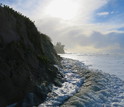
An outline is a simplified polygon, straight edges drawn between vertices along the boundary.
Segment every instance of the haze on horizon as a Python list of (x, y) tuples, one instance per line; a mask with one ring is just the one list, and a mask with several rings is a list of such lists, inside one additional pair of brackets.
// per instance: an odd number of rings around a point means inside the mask
[(0, 2), (4, 4), (8, 5), (18, 11), (27, 16), (32, 20), (34, 21), (40, 32), (44, 33), (51, 37), (53, 43), (60, 42), (66, 46), (67, 52), (74, 52), (78, 53), (78, 52), (82, 53), (87, 52), (93, 52), (91, 53), (98, 52), (107, 53), (111, 52), (118, 53), (124, 53), (124, 20), (123, 22), (124, 16), (124, 0), (1, 0)]

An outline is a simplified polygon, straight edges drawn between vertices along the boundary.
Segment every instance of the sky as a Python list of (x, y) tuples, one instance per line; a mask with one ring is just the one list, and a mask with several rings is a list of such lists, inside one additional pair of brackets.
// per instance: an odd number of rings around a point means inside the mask
[(103, 53), (124, 53), (124, 20), (123, 22), (124, 16), (124, 0), (0, 0), (1, 3), (8, 5), (28, 17), (33, 21), (35, 21), (35, 24), (40, 32), (41, 32), (48, 35), (52, 40), (53, 44), (56, 44), (56, 42), (60, 42), (65, 45), (65, 48), (66, 52), (83, 53), (94, 53), (98, 52)]

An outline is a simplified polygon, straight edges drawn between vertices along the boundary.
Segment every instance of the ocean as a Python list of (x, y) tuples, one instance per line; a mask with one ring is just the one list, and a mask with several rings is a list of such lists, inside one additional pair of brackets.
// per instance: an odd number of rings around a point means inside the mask
[(69, 58), (81, 61), (82, 62), (89, 66), (90, 69), (95, 69), (102, 70), (103, 72), (115, 75), (123, 80), (124, 80), (124, 55), (120, 54), (75, 54), (69, 53), (67, 54), (60, 54), (61, 57)]

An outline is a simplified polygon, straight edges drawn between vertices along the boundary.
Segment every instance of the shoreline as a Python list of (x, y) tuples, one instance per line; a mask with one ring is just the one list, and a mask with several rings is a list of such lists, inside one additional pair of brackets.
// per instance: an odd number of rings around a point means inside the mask
[[(93, 106), (91, 107), (96, 106), (100, 107), (103, 106), (116, 106), (123, 107), (124, 103), (124, 99), (123, 101), (124, 95), (124, 81), (120, 79), (113, 75), (111, 75), (107, 73), (102, 72), (98, 70), (94, 71), (90, 70), (85, 64), (77, 60), (67, 59), (68, 58), (63, 58), (62, 64), (63, 68), (58, 68), (64, 75), (65, 73), (65, 79), (66, 81), (62, 84), (63, 86), (61, 87), (53, 87), (53, 91), (50, 93), (51, 97), (49, 96), (46, 101), (38, 106), (38, 107), (57, 106), (67, 107), (70, 106), (90, 106), (88, 107)], [(73, 80), (71, 77), (73, 75), (78, 80), (76, 81), (75, 79), (75, 83), (72, 82)], [(67, 73), (72, 73), (69, 79), (67, 79)], [(70, 86), (69, 87), (73, 86), (73, 88), (64, 87), (66, 82), (67, 84), (66, 86)], [(71, 86), (68, 85), (72, 84), (71, 85)], [(68, 88), (69, 90), (69, 91), (67, 90)], [(73, 90), (75, 89), (77, 90)], [(70, 92), (72, 93), (69, 93)], [(72, 79), (72, 81), (71, 80)]]
[[(62, 87), (59, 87), (53, 86), (53, 91), (50, 93), (49, 94), (45, 102), (38, 106), (39, 107), (55, 106), (59, 106), (63, 104), (61, 103), (65, 103), (63, 102), (65, 101), (69, 98), (71, 97), (78, 92), (82, 84), (83, 84), (84, 78), (78, 74), (80, 73), (76, 72), (79, 70), (79, 67), (76, 66), (79, 66), (74, 64), (78, 64), (78, 61), (70, 59), (63, 58), (62, 62), (61, 60), (62, 68), (60, 68), (56, 65), (55, 65), (64, 76), (64, 80), (65, 78), (63, 85), (62, 83)], [(79, 63), (81, 64), (80, 67), (81, 65), (84, 69), (84, 65), (86, 67), (83, 63)]]

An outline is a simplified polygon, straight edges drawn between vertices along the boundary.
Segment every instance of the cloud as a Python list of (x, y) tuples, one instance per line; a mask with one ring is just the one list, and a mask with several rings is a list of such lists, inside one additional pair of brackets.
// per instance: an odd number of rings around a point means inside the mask
[(101, 16), (105, 16), (111, 14), (108, 12), (99, 12), (101, 13), (97, 13), (97, 15)]
[[(31, 17), (30, 18), (37, 20), (38, 18), (41, 19), (43, 17), (52, 17), (50, 16), (46, 16), (46, 11), (49, 7), (50, 9), (50, 5), (53, 1), (54, 5), (58, 0), (49, 0), (51, 1), (47, 0), (17, 0), (15, 1), (11, 0), (5, 0), (9, 2), (4, 2), (6, 3), (22, 13), (27, 15)], [(76, 5), (75, 8), (76, 8), (79, 9), (75, 12), (77, 12), (76, 16), (74, 20), (79, 20), (77, 21), (82, 20), (84, 22), (88, 21), (89, 19), (90, 21), (90, 17), (96, 9), (98, 9), (106, 4), (109, 0), (94, 0), (96, 1), (92, 0), (67, 0), (68, 2), (68, 5), (67, 4), (66, 7), (68, 6), (73, 7), (73, 6), (70, 6), (73, 5), (74, 5), (73, 3), (77, 4)], [(63, 4), (63, 11), (64, 9), (64, 5), (66, 2), (64, 4), (64, 0), (59, 0), (60, 3)], [(56, 11), (57, 9), (60, 6), (56, 6)], [(58, 4), (59, 5), (61, 6), (62, 5)], [(61, 10), (62, 9), (60, 9), (57, 10)], [(69, 5), (69, 3), (71, 4)], [(69, 8), (71, 9), (73, 8), (71, 8)], [(73, 9), (72, 11), (74, 11)], [(10, 2), (11, 1), (13, 2)], [(78, 8), (77, 7), (78, 5)]]
[(90, 45), (94, 46), (96, 48), (106, 48), (110, 46), (118, 46), (121, 47), (119, 48), (124, 47), (124, 43), (122, 42), (124, 39), (124, 35), (123, 37), (124, 33), (116, 33), (114, 32), (106, 34), (103, 34), (99, 32), (93, 32), (91, 36), (89, 37), (85, 37), (85, 39), (81, 41), (81, 43), (80, 44), (84, 46), (85, 44), (86, 46)]
[(72, 51), (73, 50), (81, 52), (81, 51), (84, 52), (86, 51), (91, 52), (99, 52), (106, 51), (110, 52), (111, 51), (118, 50), (119, 53), (120, 51), (124, 50), (124, 41), (123, 43), (124, 37), (124, 33), (120, 33), (112, 32), (107, 34), (103, 34), (99, 32), (94, 32), (89, 36), (88, 37), (83, 35), (84, 34), (76, 33), (79, 34), (75, 36), (71, 35), (74, 33), (72, 31), (68, 37), (67, 35), (67, 40), (69, 41), (65, 41), (68, 43), (68, 46), (70, 42), (71, 44), (71, 45), (69, 49), (70, 50)]

